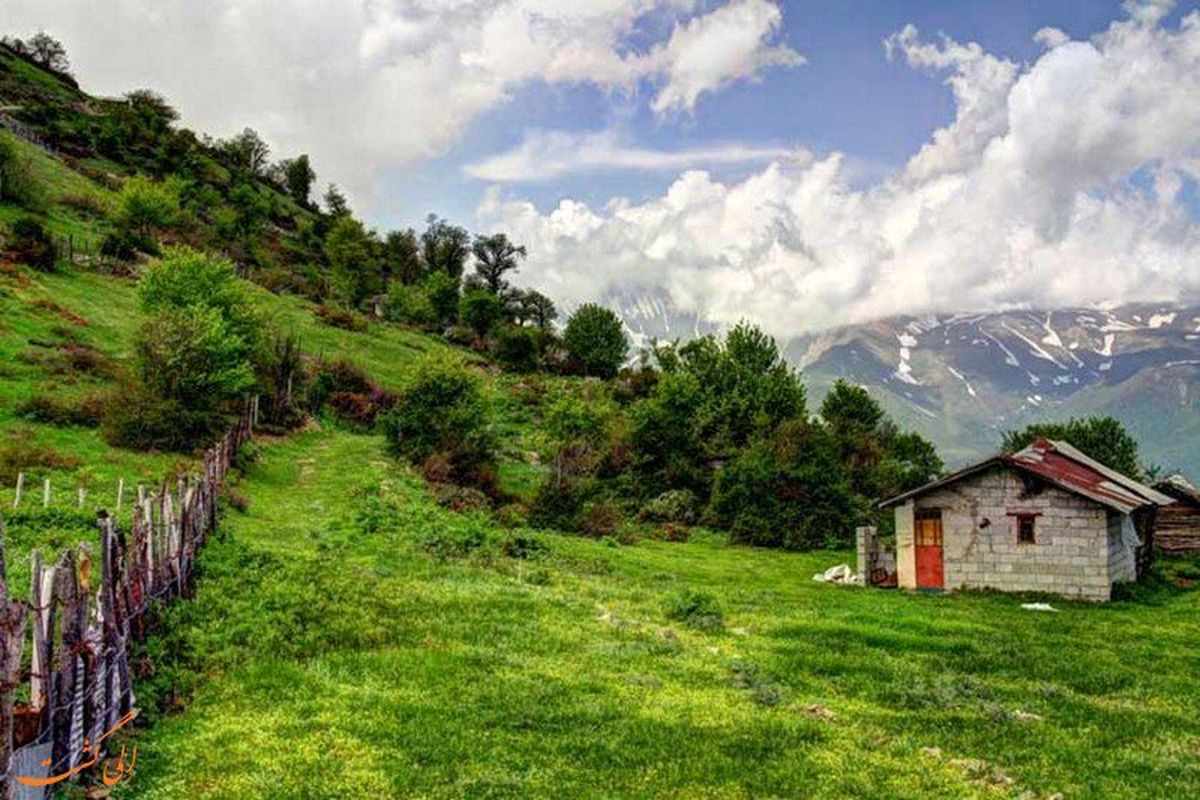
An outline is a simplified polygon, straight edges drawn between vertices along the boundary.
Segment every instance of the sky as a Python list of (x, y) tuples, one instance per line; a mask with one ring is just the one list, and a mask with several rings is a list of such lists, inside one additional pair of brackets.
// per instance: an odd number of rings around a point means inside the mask
[(517, 282), (541, 288), (565, 305), (651, 291), (721, 324), (749, 318), (782, 337), (893, 315), (1153, 301), (1192, 301), (1200, 297), (1200, 1), (965, 0), (782, 2), (774, 0), (186, 0), (0, 0), (2, 28), (21, 36), (43, 28), (62, 39), (85, 89), (108, 95), (150, 86), (171, 98), (188, 126), (223, 137), (250, 125), (266, 137), (278, 158), (309, 152), (321, 178), (347, 189), (355, 209), (379, 230), (417, 225), (432, 211), (479, 231), (505, 230), (531, 251)]

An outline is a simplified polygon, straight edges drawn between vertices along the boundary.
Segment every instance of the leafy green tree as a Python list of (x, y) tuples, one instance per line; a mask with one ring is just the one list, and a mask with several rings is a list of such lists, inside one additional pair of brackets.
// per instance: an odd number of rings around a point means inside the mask
[(419, 286), (405, 284), (398, 281), (391, 281), (383, 307), (385, 319), (423, 326), (432, 325), (438, 321), (436, 312), (426, 292)]
[(694, 340), (678, 348), (679, 368), (695, 375), (706, 396), (697, 421), (711, 454), (722, 455), (744, 446), (756, 436), (767, 435), (783, 420), (804, 416), (806, 403), (805, 391), (798, 372), (791, 368), (781, 356), (773, 339), (754, 326), (742, 323), (728, 331), (723, 341), (709, 336)]
[(256, 367), (263, 354), (260, 318), (230, 262), (185, 249), (172, 250), (144, 274), (139, 285), (139, 299), (144, 318), (135, 338), (137, 381), (122, 389), (118, 399), (108, 404), (104, 425), (110, 441), (127, 446), (187, 450), (210, 439), (222, 429), (231, 403), (256, 386)]
[(337, 218), (348, 216), (352, 213), (348, 201), (346, 197), (336, 184), (330, 183), (323, 197), (326, 212), (332, 217)]
[(505, 308), (501, 298), (486, 288), (468, 288), (463, 294), (459, 302), (458, 315), (460, 320), (471, 327), (479, 337), (486, 337), (499, 322), (504, 318)]
[(237, 276), (235, 266), (231, 261), (187, 248), (172, 248), (146, 270), (139, 281), (138, 292), (140, 308), (145, 315), (152, 316), (176, 310), (207, 308), (215, 311), (230, 334), (241, 343), (243, 357), (249, 360), (253, 358), (262, 341), (262, 316), (243, 282)]
[(289, 195), (296, 203), (305, 208), (309, 207), (312, 188), (316, 178), (316, 174), (311, 165), (308, 154), (302, 154), (297, 157), (280, 162), (284, 186)]
[(43, 67), (51, 71), (61, 73), (67, 73), (69, 69), (69, 62), (65, 48), (62, 43), (44, 31), (40, 31), (35, 34), (25, 43), (27, 52), (34, 61)]
[(393, 453), (420, 465), (435, 454), (447, 458), (457, 477), (463, 477), (472, 470), (494, 460), (496, 444), (490, 421), (490, 408), (484, 396), (481, 380), (464, 364), (450, 360), (430, 359), (420, 364), (414, 377), (399, 394), (395, 407), (381, 418), (380, 423)]
[(526, 247), (513, 244), (503, 232), (489, 236), (476, 236), (472, 246), (472, 251), (475, 257), (475, 281), (486, 287), (493, 293), (499, 295), (504, 293), (508, 285), (503, 275), (518, 270), (520, 260), (527, 255)]
[(502, 324), (495, 329), (496, 341), (496, 357), (503, 366), (510, 371), (523, 373), (532, 372), (538, 368), (541, 350), (540, 331), (512, 324)]
[(269, 163), (270, 150), (267, 144), (257, 132), (247, 126), (241, 133), (229, 140), (219, 143), (219, 149), (233, 166), (253, 175), (262, 176), (265, 172)]
[(530, 323), (541, 331), (546, 332), (550, 331), (558, 315), (555, 305), (551, 299), (535, 290), (524, 290), (515, 295), (513, 304), (515, 308), (515, 316), (520, 324)]
[(1072, 419), (1064, 423), (1049, 422), (1033, 424), (1019, 430), (1006, 432), (1002, 440), (1002, 450), (1011, 454), (1025, 447), (1037, 438), (1063, 440), (1099, 462), (1120, 473), (1136, 480), (1141, 480), (1143, 476), (1137, 443), (1120, 422), (1111, 416), (1100, 416)]
[(375, 241), (359, 221), (348, 215), (336, 217), (326, 234), (324, 250), (331, 269), (331, 284), (337, 300), (354, 307), (379, 289), (379, 273), (376, 261)]
[(614, 312), (596, 304), (588, 303), (579, 307), (570, 317), (563, 334), (562, 342), (571, 361), (583, 374), (605, 378), (613, 377), (627, 357), (629, 348), (629, 341), (620, 320)]
[(143, 241), (153, 246), (155, 234), (160, 230), (171, 227), (178, 219), (180, 211), (180, 194), (183, 184), (177, 178), (158, 183), (139, 175), (127, 180), (119, 192), (112, 218), (113, 224), (119, 229), (135, 234)]
[(721, 526), (729, 530), (735, 541), (754, 545), (799, 550), (831, 546), (844, 547), (852, 541), (855, 519), (853, 494), (843, 471), (836, 441), (823, 427), (800, 418), (782, 423), (767, 440), (758, 441), (740, 452), (716, 477), (709, 509)]
[(703, 390), (695, 376), (685, 373), (669, 373), (662, 376), (650, 397), (635, 404), (631, 412), (631, 432), (630, 439), (637, 493), (645, 499), (671, 489), (688, 489), (700, 496), (707, 496), (708, 483), (705, 451), (697, 422), (699, 411), (704, 401)]
[(427, 228), (421, 235), (421, 244), (422, 258), (427, 271), (441, 271), (456, 279), (461, 279), (470, 251), (470, 234), (463, 228), (455, 226), (431, 214), (427, 219)]
[(459, 280), (440, 269), (429, 273), (421, 283), (421, 287), (433, 308), (436, 322), (444, 325), (454, 322), (457, 318), (459, 299)]
[(420, 281), (424, 273), (420, 252), (420, 247), (416, 233), (411, 228), (401, 231), (392, 231), (387, 234), (383, 247), (383, 257), (385, 273), (388, 278), (394, 278), (405, 284), (415, 284)]

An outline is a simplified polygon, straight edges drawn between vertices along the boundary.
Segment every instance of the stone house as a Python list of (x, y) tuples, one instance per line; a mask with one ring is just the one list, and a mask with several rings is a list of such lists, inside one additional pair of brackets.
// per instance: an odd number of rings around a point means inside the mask
[(895, 572), (899, 587), (921, 589), (987, 588), (1009, 591), (1037, 591), (1096, 601), (1109, 600), (1113, 584), (1137, 580), (1149, 560), (1156, 509), (1172, 499), (1104, 466), (1064, 442), (1040, 439), (1018, 453), (996, 455), (914, 490), (886, 500), (880, 507), (895, 507), (896, 535)]

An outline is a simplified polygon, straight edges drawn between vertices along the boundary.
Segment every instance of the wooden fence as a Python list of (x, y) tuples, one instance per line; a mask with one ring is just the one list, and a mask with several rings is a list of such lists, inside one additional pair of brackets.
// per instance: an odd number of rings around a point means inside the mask
[[(204, 454), (200, 476), (180, 478), (175, 486), (164, 485), (158, 493), (139, 491), (128, 536), (104, 510), (97, 513), (101, 542), (98, 567), (91, 545), (84, 543), (62, 554), (56, 563), (46, 565), (35, 550), (29, 601), (11, 599), (4, 565), (3, 526), (0, 522), (0, 762), (4, 798), (43, 798), (47, 788), (32, 788), (16, 780), (18, 776), (41, 778), (60, 775), (86, 762), (85, 742), (95, 743), (134, 707), (131, 667), (132, 648), (147, 636), (151, 600), (166, 602), (192, 593), (195, 556), (216, 525), (219, 488), (239, 449), (250, 438), (257, 409), (257, 398), (247, 401), (238, 424)], [(27, 679), (29, 683), (29, 702), (15, 702), (15, 695)], [(30, 641), (29, 659), (22, 659), (27, 635)]]

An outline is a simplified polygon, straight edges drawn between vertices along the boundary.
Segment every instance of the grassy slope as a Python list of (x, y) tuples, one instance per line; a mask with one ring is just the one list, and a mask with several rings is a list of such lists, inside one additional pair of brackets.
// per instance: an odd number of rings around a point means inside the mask
[[(733, 548), (708, 535), (684, 545), (647, 541), (630, 548), (543, 533), (548, 552), (529, 561), (506, 558), (490, 547), (440, 562), (419, 545), (422, 538), (503, 537), (485, 522), (451, 514), (434, 506), (413, 474), (382, 457), (379, 439), (326, 429), (267, 443), (240, 488), (251, 500), (249, 511), (225, 518), (227, 538), (206, 550), (198, 599), (176, 620), (182, 633), (168, 644), (197, 656), (203, 668), (191, 706), (138, 736), (140, 773), (126, 790), (136, 797), (915, 796), (1016, 796), (1021, 791), (1099, 797), (1193, 797), (1200, 788), (1200, 701), (1194, 682), (1200, 649), (1200, 593), (1162, 597), (1159, 604), (1060, 605), (1057, 615), (1021, 611), (1018, 597), (974, 594), (940, 597), (816, 585), (810, 576), (845, 554), (801, 555)], [(727, 614), (725, 630), (706, 634), (667, 620), (665, 604), (685, 588), (711, 592)], [(749, 663), (756, 672), (751, 689), (735, 685), (735, 669)], [(1042, 719), (1017, 720), (1016, 710), (1036, 713)]]

